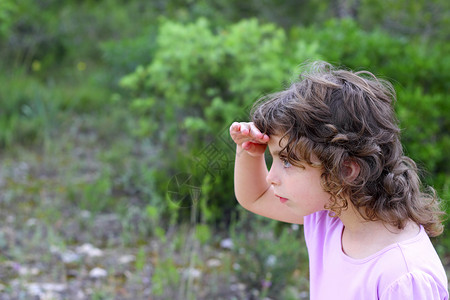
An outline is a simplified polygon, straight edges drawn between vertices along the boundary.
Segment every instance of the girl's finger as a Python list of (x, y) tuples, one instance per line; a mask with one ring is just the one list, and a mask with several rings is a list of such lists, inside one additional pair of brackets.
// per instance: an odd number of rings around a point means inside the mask
[(241, 127), (240, 123), (236, 122), (233, 122), (231, 126), (230, 127), (230, 132), (234, 132), (239, 131)]
[[(239, 144), (239, 143), (243, 143), (248, 142), (259, 144), (266, 144), (269, 140), (269, 135), (261, 133), (259, 129), (255, 126), (254, 126), (253, 122), (234, 122), (230, 127), (230, 132), (232, 136), (234, 141)], [(249, 148), (252, 146), (248, 143), (247, 148)], [(241, 145), (244, 147), (244, 144)]]
[(264, 142), (264, 143), (268, 141), (269, 140), (269, 136), (267, 134), (263, 134), (253, 123), (251, 123), (251, 127), (252, 131), (254, 137), (260, 141)]
[(249, 135), (251, 131), (250, 127), (248, 123), (241, 123), (240, 126), (240, 132), (244, 135)]
[(256, 138), (259, 139), (261, 139), (263, 136), (263, 134), (252, 124), (250, 128), (251, 128), (251, 135)]

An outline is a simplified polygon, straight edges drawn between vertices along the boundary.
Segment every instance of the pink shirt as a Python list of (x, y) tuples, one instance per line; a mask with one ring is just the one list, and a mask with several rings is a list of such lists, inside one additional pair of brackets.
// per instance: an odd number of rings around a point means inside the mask
[(328, 211), (321, 211), (304, 217), (304, 231), (309, 254), (310, 274), (310, 300), (338, 299), (353, 300), (369, 300), (373, 299), (392, 300), (423, 300), (448, 299), (448, 281), (442, 264), (430, 240), (422, 226), (419, 234), (415, 237), (397, 244), (393, 244), (374, 254), (363, 259), (352, 259), (342, 251), (341, 240), (343, 225), (339, 218), (328, 217)]

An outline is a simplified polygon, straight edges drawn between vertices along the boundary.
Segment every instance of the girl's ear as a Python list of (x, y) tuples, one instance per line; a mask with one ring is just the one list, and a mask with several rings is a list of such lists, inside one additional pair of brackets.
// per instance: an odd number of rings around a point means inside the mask
[(359, 174), (360, 172), (360, 167), (358, 163), (354, 160), (352, 159), (348, 159), (344, 161), (343, 166), (343, 171), (345, 179), (349, 182), (351, 182), (355, 180)]

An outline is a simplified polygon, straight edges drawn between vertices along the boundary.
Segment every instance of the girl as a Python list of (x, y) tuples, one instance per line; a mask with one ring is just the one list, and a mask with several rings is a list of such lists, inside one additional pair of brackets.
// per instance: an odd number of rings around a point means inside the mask
[[(243, 207), (257, 214), (285, 222), (303, 224), (309, 254), (310, 274), (310, 299), (365, 299), (415, 299), (419, 300), (448, 299), (448, 283), (444, 269), (429, 238), (443, 233), (438, 199), (431, 188), (427, 194), (421, 191), (415, 163), (403, 154), (398, 127), (393, 108), (395, 94), (393, 86), (367, 72), (354, 72), (336, 69), (326, 63), (313, 63), (310, 71), (301, 75), (300, 80), (284, 91), (268, 96), (257, 102), (252, 112), (252, 122), (234, 122), (230, 128), (230, 134), (237, 145), (235, 167), (235, 196)], [(274, 161), (267, 171), (264, 155), (267, 145)]]

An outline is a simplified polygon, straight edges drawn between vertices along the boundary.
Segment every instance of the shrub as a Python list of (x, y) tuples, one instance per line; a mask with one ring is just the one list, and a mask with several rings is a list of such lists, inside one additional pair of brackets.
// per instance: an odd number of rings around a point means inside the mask
[(32, 145), (37, 144), (41, 145), (45, 138), (50, 134), (54, 118), (54, 112), (55, 108), (45, 88), (37, 81), (30, 78), (24, 77), (21, 70), (18, 70), (6, 77), (2, 75), (0, 79), (4, 84), (0, 92), (0, 100), (1, 104), (0, 111), (0, 148), (8, 148), (14, 145)]
[[(159, 150), (158, 154), (161, 158), (154, 167), (158, 170), (156, 178), (160, 193), (167, 193), (167, 181), (181, 171), (192, 175), (192, 185), (203, 186), (202, 192), (209, 191), (202, 199), (208, 199), (215, 218), (221, 217), (234, 207), (232, 181), (231, 175), (234, 147), (228, 138), (228, 128), (233, 120), (248, 120), (248, 108), (261, 94), (279, 89), (282, 82), (290, 79), (294, 66), (307, 58), (316, 57), (315, 50), (316, 44), (309, 45), (302, 43), (290, 45), (283, 30), (272, 24), (259, 24), (257, 20), (247, 20), (222, 28), (212, 29), (208, 21), (200, 18), (196, 23), (182, 24), (164, 20), (158, 33), (155, 53), (149, 66), (139, 66), (135, 72), (121, 79), (121, 85), (129, 90), (132, 96), (128, 103), (131, 108), (139, 118), (138, 127), (134, 132), (139, 136), (148, 137)], [(205, 174), (210, 174), (214, 188), (208, 189), (203, 183)]]

